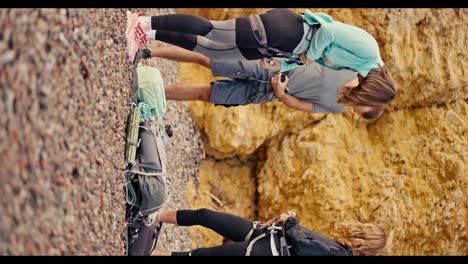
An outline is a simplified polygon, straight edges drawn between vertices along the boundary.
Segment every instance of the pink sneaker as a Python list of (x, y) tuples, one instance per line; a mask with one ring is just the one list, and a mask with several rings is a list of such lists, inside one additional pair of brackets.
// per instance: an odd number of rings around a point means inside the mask
[(126, 31), (127, 47), (127, 51), (130, 61), (133, 62), (135, 56), (138, 51), (138, 49), (146, 44), (148, 40), (147, 34), (145, 32), (142, 28), (140, 23), (138, 21), (138, 17), (142, 15), (142, 13), (134, 14), (127, 10), (127, 26)]

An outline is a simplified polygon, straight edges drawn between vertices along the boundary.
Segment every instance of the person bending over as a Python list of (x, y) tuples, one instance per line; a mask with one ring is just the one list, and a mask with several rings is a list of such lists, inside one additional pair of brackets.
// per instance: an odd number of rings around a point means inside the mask
[(181, 226), (192, 226), (199, 225), (210, 229), (233, 242), (211, 247), (204, 247), (182, 252), (178, 251), (168, 252), (155, 250), (151, 255), (160, 256), (246, 256), (298, 255), (309, 256), (367, 256), (378, 255), (384, 248), (386, 244), (386, 234), (382, 227), (373, 223), (363, 223), (356, 221), (339, 224), (332, 232), (331, 238), (301, 226), (294, 212), (288, 211), (269, 222), (263, 223), (248, 220), (239, 216), (206, 209), (193, 210), (159, 211), (156, 217), (155, 223), (166, 223)]
[[(212, 21), (199, 16), (186, 14), (175, 14), (155, 16), (144, 16), (129, 12), (127, 18), (127, 51), (132, 62), (138, 49), (150, 39), (158, 40), (203, 54), (213, 60), (222, 61), (228, 60), (232, 61), (251, 60), (278, 56), (278, 54), (290, 54), (289, 59), (268, 66), (278, 68), (281, 72), (286, 72), (301, 65), (316, 62), (323, 66), (336, 71), (348, 69), (358, 73), (358, 79), (353, 93), (359, 96), (373, 97), (373, 106), (381, 108), (394, 99), (396, 88), (387, 68), (381, 58), (378, 44), (374, 37), (364, 30), (356, 26), (336, 21), (327, 14), (305, 10), (303, 16), (288, 9), (273, 9), (261, 14), (220, 21)], [(344, 95), (342, 103), (351, 106), (354, 99)], [(265, 47), (279, 51), (267, 50)], [(377, 97), (372, 95), (378, 93)]]
[[(177, 100), (199, 100), (225, 106), (233, 106), (262, 103), (278, 99), (291, 108), (314, 113), (335, 113), (342, 112), (345, 106), (352, 107), (355, 112), (364, 118), (372, 119), (379, 117), (383, 111), (383, 107), (374, 104), (381, 97), (385, 97), (386, 93), (373, 91), (370, 87), (364, 87), (360, 93), (355, 93), (358, 80), (355, 72), (347, 70), (334, 71), (316, 63), (293, 69), (288, 72), (280, 73), (276, 70), (267, 69), (264, 61), (259, 60), (253, 61), (220, 61), (212, 60), (206, 56), (174, 46), (147, 49), (142, 47), (137, 54), (136, 61), (153, 56), (183, 62), (197, 63), (210, 69), (214, 76), (227, 77), (227, 79), (214, 81), (210, 83), (198, 84), (178, 84), (165, 87), (166, 99)], [(280, 77), (284, 76), (284, 80)]]

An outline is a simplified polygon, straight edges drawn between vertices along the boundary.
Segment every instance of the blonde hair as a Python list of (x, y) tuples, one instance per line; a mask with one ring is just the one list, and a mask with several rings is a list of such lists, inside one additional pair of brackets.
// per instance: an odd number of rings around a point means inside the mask
[(380, 226), (376, 224), (370, 223), (363, 223), (356, 221), (352, 221), (354, 222), (343, 223), (336, 226), (331, 235), (338, 243), (352, 250), (354, 256), (369, 256), (378, 255), (384, 248), (386, 244), (386, 235), (384, 229)]
[(387, 67), (385, 65), (376, 70), (369, 72), (367, 76), (363, 77), (358, 73), (359, 84), (355, 87), (351, 89), (347, 89), (340, 98), (337, 103), (348, 106), (382, 106), (394, 99), (396, 92), (396, 88), (393, 80), (389, 74)]

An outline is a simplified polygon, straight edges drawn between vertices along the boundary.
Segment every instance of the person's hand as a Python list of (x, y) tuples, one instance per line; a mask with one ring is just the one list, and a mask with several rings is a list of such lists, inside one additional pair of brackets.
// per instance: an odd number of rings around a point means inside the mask
[(312, 64), (310, 63), (314, 62), (306, 57), (306, 53), (303, 53), (299, 56), (299, 60), (303, 63), (307, 65), (308, 64)]
[(277, 98), (281, 100), (284, 96), (285, 94), (285, 90), (287, 86), (288, 82), (288, 78), (286, 75), (283, 82), (281, 80), (282, 73), (278, 73), (276, 76), (272, 77), (271, 81), (272, 87)]
[(282, 213), (279, 218), (279, 222), (285, 223), (289, 217), (295, 217), (296, 215), (296, 213), (292, 211), (288, 210), (286, 213)]
[(267, 69), (273, 71), (279, 71), (280, 69), (280, 61), (275, 59), (263, 58), (261, 61), (262, 66)]

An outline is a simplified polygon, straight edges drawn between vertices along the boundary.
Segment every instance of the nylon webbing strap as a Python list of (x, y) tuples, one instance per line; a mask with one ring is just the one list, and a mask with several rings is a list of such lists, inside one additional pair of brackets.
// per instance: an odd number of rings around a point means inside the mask
[(256, 14), (253, 14), (248, 17), (251, 28), (255, 38), (259, 44), (263, 46), (262, 48), (257, 48), (260, 52), (268, 57), (273, 57), (274, 54), (271, 54), (268, 50), (269, 46), (268, 48), (267, 42), (268, 43), (266, 32), (262, 21), (261, 20), (260, 16)]
[[(282, 227), (273, 225), (269, 226), (268, 226), (267, 230), (263, 233), (253, 239), (249, 244), (246, 250), (246, 252), (245, 256), (250, 256), (252, 250), (255, 243), (259, 240), (267, 236), (268, 231), (270, 235), (270, 245), (271, 251), (273, 256), (289, 256), (288, 245), (287, 247), (286, 241), (284, 236), (280, 236), (280, 245), (281, 249), (278, 253), (278, 248), (275, 241), (275, 237), (280, 231), (282, 235)], [(250, 238), (255, 229), (263, 229), (261, 228), (256, 227), (257, 222), (253, 222), (253, 227), (247, 235), (244, 241), (248, 241)], [(282, 253), (286, 251), (285, 250), (283, 248), (284, 246), (287, 252), (284, 254)], [(282, 242), (281, 239), (285, 239)]]
[(280, 233), (280, 244), (281, 256), (290, 256), (289, 247), (287, 244), (286, 238), (284, 232), (284, 230), (283, 229)]
[(245, 242), (249, 241), (257, 225), (257, 223), (255, 220), (252, 224), (253, 226), (251, 230), (249, 232), (244, 239)]
[(271, 230), (270, 235), (270, 245), (273, 257), (274, 256), (279, 256), (279, 254), (277, 250), (275, 241), (274, 237), (277, 232), (276, 230)]
[(259, 15), (254, 14), (249, 16), (249, 21), (251, 25), (252, 30), (258, 42), (263, 46), (267, 46), (268, 40), (267, 42), (267, 37), (265, 29), (262, 21)]
[(266, 234), (264, 233), (258, 236), (250, 242), (246, 250), (246, 256), (250, 256), (254, 243), (258, 240), (266, 236)]

